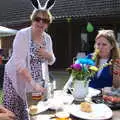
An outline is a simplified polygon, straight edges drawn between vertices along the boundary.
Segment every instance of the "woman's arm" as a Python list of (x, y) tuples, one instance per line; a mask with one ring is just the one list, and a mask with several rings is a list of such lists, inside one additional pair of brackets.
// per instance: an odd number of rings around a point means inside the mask
[(47, 44), (46, 47), (42, 47), (38, 49), (38, 55), (42, 58), (48, 61), (48, 64), (51, 65), (55, 62), (55, 57), (53, 52), (52, 43), (51, 37), (47, 37), (46, 40), (47, 38), (46, 43)]
[(50, 52), (50, 56), (51, 56), (49, 60), (48, 59), (48, 64), (51, 65), (55, 62), (56, 59), (54, 53), (53, 54), (53, 49), (52, 40), (50, 36), (49, 37), (49, 44), (48, 51)]
[(28, 48), (29, 44), (28, 46), (28, 42), (25, 37), (25, 32), (21, 31), (18, 31), (14, 40), (13, 47), (13, 51), (14, 63), (16, 67), (16, 71), (20, 76), (23, 80), (28, 81), (28, 82), (32, 80), (32, 77), (27, 67), (27, 62)]
[(15, 116), (14, 113), (13, 113), (1, 105), (0, 106), (0, 120), (15, 120)]
[(26, 38), (26, 33), (22, 31), (19, 31), (16, 36), (13, 44), (13, 51), (14, 63), (16, 67), (16, 72), (20, 78), (20, 80), (23, 80), (29, 83), (33, 88), (34, 89), (38, 91), (44, 91), (44, 88), (41, 86), (37, 84), (32, 80), (32, 76), (27, 66), (29, 66), (28, 63), (28, 59), (27, 61), (28, 57), (29, 43), (28, 37), (27, 39), (28, 35)]

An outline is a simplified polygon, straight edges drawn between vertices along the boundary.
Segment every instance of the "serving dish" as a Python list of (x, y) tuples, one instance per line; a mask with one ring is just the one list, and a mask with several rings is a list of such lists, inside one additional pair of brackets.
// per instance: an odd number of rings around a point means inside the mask
[[(120, 102), (111, 101), (109, 100), (105, 100), (105, 97), (103, 100), (103, 96), (104, 95), (100, 94), (96, 96), (94, 96), (91, 98), (92, 102), (99, 104), (99, 103), (103, 103), (110, 107), (112, 110), (116, 110), (120, 109)], [(111, 98), (110, 98), (111, 100), (113, 99)], [(107, 96), (110, 97), (112, 96)]]
[(119, 87), (118, 89), (111, 87), (107, 87), (103, 88), (101, 93), (95, 96), (92, 96), (91, 98), (94, 103), (103, 103), (110, 107), (113, 111), (114, 110), (120, 109), (120, 91)]
[(70, 114), (78, 118), (84, 119), (87, 120), (101, 120), (110, 119), (112, 116), (112, 111), (107, 105), (103, 104), (91, 104), (92, 110), (92, 112), (85, 112), (81, 111), (80, 106), (80, 105), (73, 104), (69, 109)]
[[(46, 111), (49, 107), (48, 103), (43, 101), (40, 101), (40, 103), (39, 101), (37, 105), (33, 105), (36, 106), (37, 109), (35, 113), (34, 111), (33, 114), (30, 110), (30, 106), (29, 108), (27, 108), (28, 113), (33, 116), (33, 115), (37, 115), (42, 112)], [(31, 104), (31, 106), (32, 106), (32, 105)]]

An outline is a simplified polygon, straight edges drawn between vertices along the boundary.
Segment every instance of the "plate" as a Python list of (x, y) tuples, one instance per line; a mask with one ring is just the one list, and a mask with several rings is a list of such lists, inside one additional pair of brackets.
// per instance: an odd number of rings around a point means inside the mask
[(95, 89), (91, 87), (88, 88), (88, 93), (87, 97), (90, 97), (95, 96), (101, 93), (101, 91), (97, 89)]
[(107, 105), (103, 104), (91, 104), (92, 110), (93, 111), (89, 113), (85, 112), (82, 112), (80, 109), (80, 105), (76, 105), (75, 104), (71, 105), (71, 106), (69, 110), (70, 114), (76, 117), (81, 118), (87, 120), (101, 120), (110, 119), (112, 116), (112, 111)]
[(72, 104), (72, 103), (74, 99), (74, 97), (70, 94), (68, 94), (61, 90), (56, 90), (54, 93), (54, 97), (53, 98), (49, 98), (48, 101), (47, 101), (49, 105), (49, 109), (55, 110), (60, 108), (64, 105), (67, 105)]
[(48, 103), (46, 102), (41, 101), (37, 103), (39, 104), (35, 105), (37, 106), (37, 112), (33, 114), (31, 114), (29, 108), (28, 109), (28, 113), (31, 115), (36, 115), (47, 110), (49, 107)]
[(52, 99), (48, 99), (49, 109), (54, 110), (56, 110), (62, 108), (63, 104), (64, 105), (60, 98), (50, 98)]

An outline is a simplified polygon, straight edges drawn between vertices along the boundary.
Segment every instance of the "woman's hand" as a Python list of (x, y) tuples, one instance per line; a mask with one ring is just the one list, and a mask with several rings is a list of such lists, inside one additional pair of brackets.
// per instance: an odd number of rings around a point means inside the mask
[(0, 106), (0, 120), (15, 120), (15, 117), (14, 113), (13, 113), (4, 107), (2, 106)]
[(34, 82), (36, 81), (31, 80), (31, 82), (30, 83), (34, 90), (40, 92), (44, 93), (44, 92), (47, 90), (40, 85), (41, 84)]
[(30, 82), (32, 79), (32, 77), (30, 73), (27, 68), (20, 68), (19, 66), (18, 71), (19, 76), (20, 74), (21, 79), (26, 80), (24, 81)]
[(42, 47), (43, 48), (39, 48), (38, 51), (38, 55), (42, 58), (43, 58), (47, 60), (51, 60), (52, 58), (52, 57), (51, 53), (46, 51), (46, 49)]

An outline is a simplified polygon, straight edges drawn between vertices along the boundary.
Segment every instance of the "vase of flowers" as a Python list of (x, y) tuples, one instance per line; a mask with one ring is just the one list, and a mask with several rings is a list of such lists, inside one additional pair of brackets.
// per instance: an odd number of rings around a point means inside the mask
[(77, 101), (82, 99), (83, 100), (86, 96), (88, 93), (88, 88), (90, 80), (90, 78), (92, 78), (96, 73), (98, 71), (104, 67), (110, 65), (111, 63), (111, 61), (108, 63), (103, 64), (103, 66), (99, 68), (95, 66), (96, 58), (97, 54), (98, 56), (99, 51), (97, 48), (93, 54), (91, 59), (86, 57), (84, 58), (79, 58), (68, 68), (68, 72), (69, 70), (73, 79), (73, 90), (72, 94), (73, 94), (75, 100), (77, 100)]
[(85, 84), (84, 81), (85, 80), (77, 80), (77, 78), (74, 82), (73, 87), (74, 88), (72, 94), (75, 100), (78, 101), (83, 101), (86, 96), (88, 93), (88, 88), (89, 82), (88, 80)]

